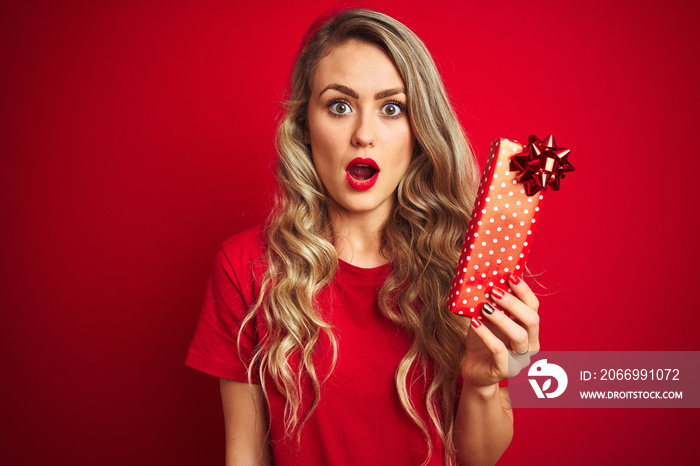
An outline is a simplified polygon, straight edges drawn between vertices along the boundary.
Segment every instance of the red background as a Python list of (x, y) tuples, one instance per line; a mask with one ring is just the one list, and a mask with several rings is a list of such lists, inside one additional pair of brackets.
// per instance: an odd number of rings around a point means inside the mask
[[(0, 151), (2, 162), (1, 294), (0, 460), (5, 464), (223, 464), (223, 431), (217, 380), (184, 367), (183, 359), (195, 325), (213, 256), (221, 240), (264, 219), (271, 188), (274, 121), (295, 51), (309, 23), (332, 3), (202, 1), (93, 1), (4, 2), (0, 8)], [(696, 139), (700, 81), (698, 7), (682, 1), (495, 2), (377, 1), (361, 3), (389, 13), (415, 30), (433, 52), (460, 117), (483, 161), (493, 138), (555, 134), (560, 145), (571, 148), (577, 170), (546, 201), (529, 264), (552, 295), (543, 297), (541, 335), (544, 350), (699, 350), (696, 288), (698, 255), (694, 217), (698, 211)], [(500, 465), (585, 465), (595, 462), (625, 464), (689, 464), (696, 447), (689, 434), (697, 431), (694, 410), (522, 410), (516, 410), (516, 436)]]

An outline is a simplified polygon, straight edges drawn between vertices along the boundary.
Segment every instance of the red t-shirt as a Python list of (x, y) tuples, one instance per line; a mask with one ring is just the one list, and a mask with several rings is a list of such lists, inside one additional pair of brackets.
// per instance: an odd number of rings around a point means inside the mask
[[(339, 358), (330, 378), (322, 385), (320, 403), (303, 429), (300, 444), (284, 435), (284, 400), (271, 383), (267, 383), (269, 401), (268, 410), (274, 459), (277, 466), (292, 465), (419, 465), (426, 459), (427, 446), (422, 433), (401, 406), (395, 383), (395, 374), (398, 364), (410, 346), (411, 338), (405, 331), (382, 316), (377, 304), (377, 292), (391, 270), (390, 265), (365, 270), (340, 261), (335, 280), (318, 295), (318, 305), (323, 318), (332, 325), (339, 344)], [(237, 352), (236, 340), (241, 322), (257, 295), (264, 266), (263, 257), (264, 246), (261, 229), (257, 228), (237, 235), (224, 242), (216, 257), (199, 321), (186, 361), (187, 365), (212, 375), (248, 383), (245, 365), (258, 342), (258, 336), (267, 332), (259, 313), (254, 324), (245, 326), (241, 337), (241, 356)], [(315, 362), (321, 380), (328, 372), (332, 355), (328, 339), (321, 337), (315, 352)], [(413, 405), (430, 426), (424, 400), (425, 384), (418, 380), (411, 385)], [(441, 466), (443, 453), (437, 433), (432, 428), (433, 453), (428, 464)], [(310, 396), (310, 386), (302, 385), (303, 390)], [(309, 406), (310, 397), (304, 396), (305, 408)]]

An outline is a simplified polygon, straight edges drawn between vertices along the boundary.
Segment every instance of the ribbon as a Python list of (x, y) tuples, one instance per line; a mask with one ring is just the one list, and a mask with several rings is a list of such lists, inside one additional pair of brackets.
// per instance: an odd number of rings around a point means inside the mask
[(554, 137), (550, 135), (542, 141), (532, 134), (528, 139), (528, 143), (524, 152), (514, 156), (510, 162), (510, 170), (522, 172), (519, 181), (524, 184), (527, 196), (531, 196), (543, 189), (550, 188), (555, 191), (560, 190), (560, 182), (568, 172), (575, 171), (574, 166), (568, 162), (569, 149), (557, 147)]

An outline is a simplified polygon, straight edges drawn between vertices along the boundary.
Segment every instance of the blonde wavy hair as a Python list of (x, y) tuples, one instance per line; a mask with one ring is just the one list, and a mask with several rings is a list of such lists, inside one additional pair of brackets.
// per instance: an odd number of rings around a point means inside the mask
[[(429, 433), (429, 422), (439, 433), (448, 463), (454, 460), (452, 436), (454, 427), (456, 384), (465, 350), (467, 324), (452, 315), (445, 307), (477, 188), (479, 175), (477, 165), (465, 135), (456, 117), (433, 59), (422, 41), (406, 26), (386, 15), (366, 9), (350, 9), (316, 21), (308, 31), (292, 70), (285, 110), (278, 127), (276, 138), (277, 156), (276, 169), (277, 191), (274, 208), (266, 223), (266, 271), (261, 279), (261, 290), (243, 325), (260, 312), (269, 331), (255, 351), (249, 369), (249, 378), (257, 370), (265, 392), (265, 374), (269, 375), (277, 390), (287, 398), (284, 419), (287, 435), (297, 437), (319, 402), (321, 383), (313, 362), (314, 349), (323, 331), (329, 337), (333, 350), (333, 368), (337, 359), (338, 345), (332, 326), (323, 319), (315, 305), (315, 296), (333, 280), (338, 268), (338, 261), (328, 209), (329, 197), (313, 165), (310, 148), (305, 142), (311, 80), (319, 61), (335, 47), (353, 39), (377, 46), (390, 57), (405, 85), (410, 125), (416, 142), (408, 172), (397, 188), (393, 213), (381, 230), (382, 249), (394, 267), (379, 291), (378, 304), (384, 316), (408, 331), (414, 340), (395, 373), (396, 387), (403, 407), (425, 435), (430, 457), (433, 448)], [(424, 378), (427, 388), (425, 399), (430, 419), (421, 419), (409, 395), (409, 373), (413, 370)], [(313, 399), (312, 408), (301, 414), (301, 380), (311, 381)], [(299, 361), (298, 370), (293, 370), (289, 361), (292, 356)]]

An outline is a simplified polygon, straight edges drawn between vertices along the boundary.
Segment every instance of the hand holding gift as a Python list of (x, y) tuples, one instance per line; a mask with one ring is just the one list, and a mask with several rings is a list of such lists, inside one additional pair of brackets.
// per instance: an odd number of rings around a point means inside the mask
[(524, 280), (512, 275), (507, 282), (512, 291), (512, 295), (497, 286), (492, 289), (490, 295), (495, 306), (488, 303), (483, 303), (483, 313), (488, 321), (482, 323), (481, 316), (471, 318), (472, 329), (467, 336), (467, 353), (462, 365), (462, 374), (465, 387), (475, 388), (492, 386), (506, 378), (515, 376), (530, 363), (530, 357), (535, 355), (540, 349), (539, 336), (539, 301)]

